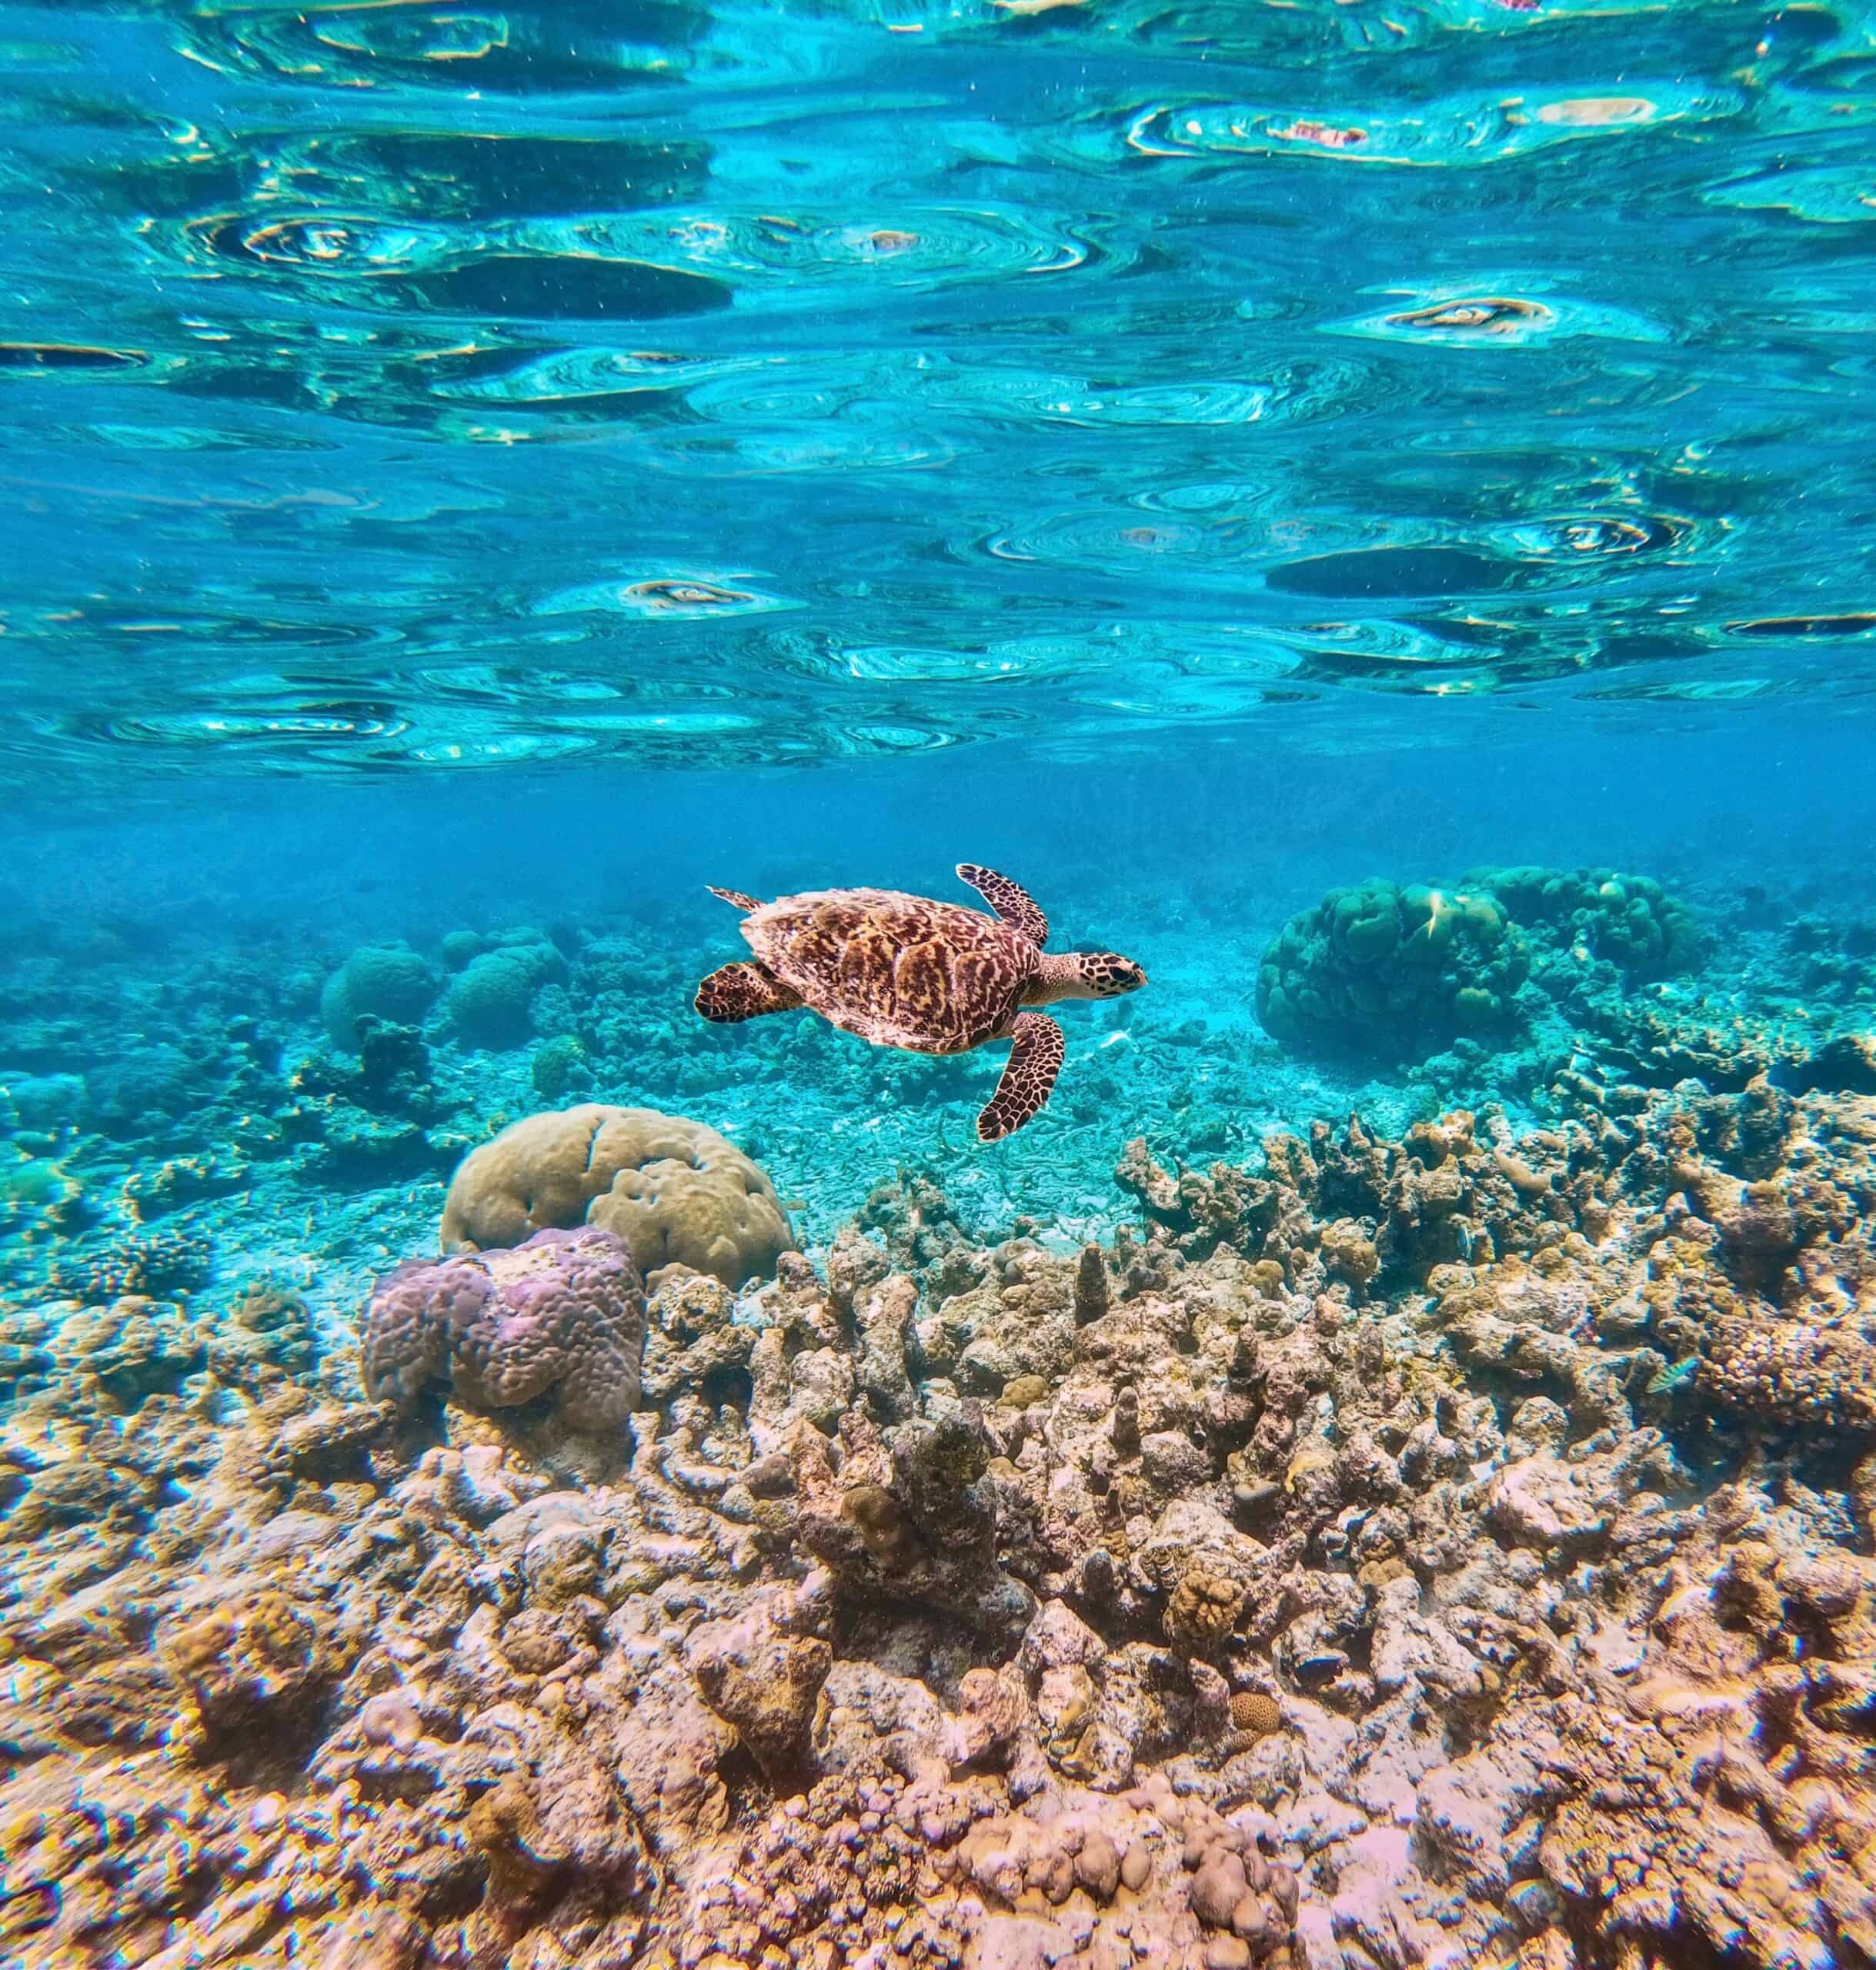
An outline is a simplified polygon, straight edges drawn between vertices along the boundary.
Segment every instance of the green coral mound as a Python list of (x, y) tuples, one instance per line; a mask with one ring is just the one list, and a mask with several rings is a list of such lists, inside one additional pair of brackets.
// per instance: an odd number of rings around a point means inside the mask
[(1651, 981), (1693, 970), (1699, 963), (1703, 942), (1701, 928), (1694, 911), (1652, 878), (1601, 867), (1556, 868), (1520, 866), (1470, 870), (1462, 880), (1470, 888), (1489, 890), (1516, 923), (1537, 943), (1612, 963), (1634, 983)]
[(359, 1044), (359, 1021), (368, 1016), (396, 1024), (419, 1024), (437, 993), (439, 981), (430, 965), (407, 944), (396, 943), (359, 947), (325, 980), (319, 1004), (322, 1021), (334, 1044), (356, 1052)]
[(1462, 1037), (1489, 1037), (1516, 1023), (1515, 995), (1529, 973), (1529, 948), (1498, 899), (1488, 891), (1371, 881), (1330, 890), (1317, 906), (1292, 918), (1263, 955), (1256, 993), (1257, 1013), (1267, 1032), (1294, 1050), (1339, 1053), (1424, 1055)]
[(520, 1047), (533, 1037), (532, 1004), (536, 992), (546, 983), (564, 981), (567, 967), (559, 952), (544, 940), (502, 945), (472, 957), (452, 981), (445, 1000), (449, 1017), (458, 1038), (466, 1045), (496, 1052)]

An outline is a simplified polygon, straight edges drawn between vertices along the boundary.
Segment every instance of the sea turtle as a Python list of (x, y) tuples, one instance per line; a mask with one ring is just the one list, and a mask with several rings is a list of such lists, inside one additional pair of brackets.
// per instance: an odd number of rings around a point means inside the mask
[(696, 1009), (709, 1020), (728, 1023), (806, 1006), (841, 1029), (876, 1044), (935, 1055), (960, 1053), (993, 1040), (1009, 1040), (1013, 1047), (995, 1094), (977, 1118), (978, 1136), (987, 1142), (1011, 1134), (1044, 1107), (1065, 1055), (1065, 1037), (1055, 1021), (1028, 1008), (1064, 999), (1102, 999), (1133, 991), (1148, 982), (1140, 965), (1110, 953), (1044, 953), (1049, 926), (1044, 913), (1016, 883), (978, 865), (963, 864), (956, 873), (990, 903), (996, 915), (906, 893), (867, 888), (811, 892), (767, 902), (712, 886), (712, 893), (746, 913), (742, 928), (755, 959), (729, 964), (706, 977), (696, 993)]

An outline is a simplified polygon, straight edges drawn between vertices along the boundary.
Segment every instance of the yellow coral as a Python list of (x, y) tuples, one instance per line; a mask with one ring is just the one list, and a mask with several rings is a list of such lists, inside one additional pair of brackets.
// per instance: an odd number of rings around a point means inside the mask
[(732, 1288), (773, 1272), (780, 1254), (793, 1247), (792, 1229), (773, 1186), (763, 1170), (726, 1138), (703, 1124), (649, 1110), (593, 1103), (525, 1117), (472, 1152), (456, 1172), (446, 1199), (441, 1234), (445, 1248), (514, 1247), (542, 1228), (574, 1229), (587, 1222), (612, 1233), (628, 1245), (650, 1290), (687, 1271), (715, 1276)]

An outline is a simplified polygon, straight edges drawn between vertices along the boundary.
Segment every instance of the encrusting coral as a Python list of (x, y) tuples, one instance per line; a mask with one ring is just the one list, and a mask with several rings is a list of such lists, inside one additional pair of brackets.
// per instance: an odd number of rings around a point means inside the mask
[(593, 1224), (624, 1241), (653, 1290), (679, 1270), (713, 1275), (732, 1287), (772, 1274), (779, 1257), (794, 1243), (788, 1218), (766, 1174), (726, 1138), (704, 1125), (651, 1110), (593, 1103), (525, 1117), (471, 1153), (456, 1171), (446, 1198), (441, 1234), (446, 1247), (514, 1245), (533, 1231)]

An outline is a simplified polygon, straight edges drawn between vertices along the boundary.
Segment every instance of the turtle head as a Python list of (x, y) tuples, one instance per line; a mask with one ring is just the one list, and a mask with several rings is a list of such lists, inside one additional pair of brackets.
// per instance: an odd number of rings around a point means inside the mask
[(1117, 953), (1102, 952), (1077, 952), (1043, 956), (1037, 977), (1038, 993), (1032, 1003), (1067, 999), (1107, 999), (1133, 992), (1149, 983), (1146, 973), (1140, 965)]
[(1114, 953), (1074, 953), (1082, 983), (1089, 997), (1107, 998), (1123, 995), (1140, 989), (1148, 983), (1147, 975), (1140, 965)]

